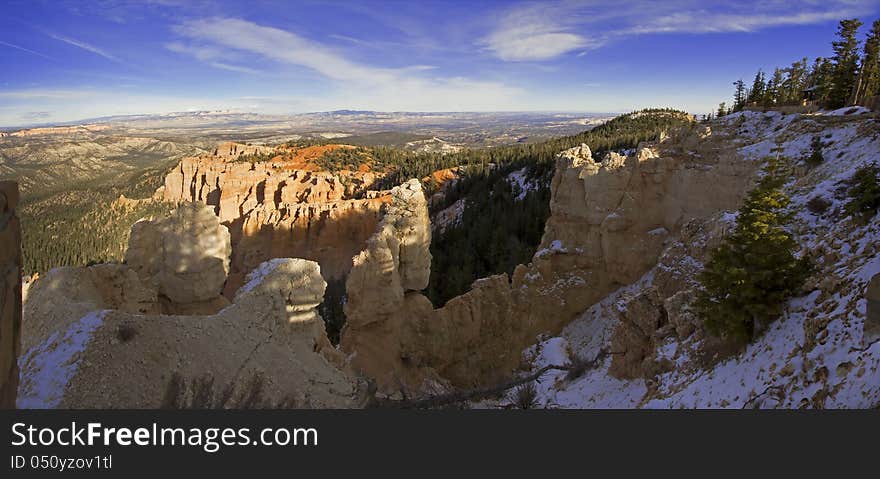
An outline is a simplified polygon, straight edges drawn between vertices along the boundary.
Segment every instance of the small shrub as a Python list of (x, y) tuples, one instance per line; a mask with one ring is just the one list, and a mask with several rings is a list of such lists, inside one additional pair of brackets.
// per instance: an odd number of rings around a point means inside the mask
[(537, 394), (537, 390), (533, 382), (528, 383), (520, 386), (515, 390), (515, 405), (520, 409), (534, 409), (536, 405)]
[(880, 169), (875, 162), (858, 168), (853, 175), (846, 183), (846, 190), (849, 200), (844, 207), (844, 211), (858, 220), (866, 222), (874, 216), (880, 206)]
[(806, 204), (807, 210), (816, 215), (820, 215), (828, 210), (832, 203), (828, 200), (820, 196), (815, 196), (809, 200)]
[(128, 324), (122, 324), (117, 328), (116, 337), (120, 342), (125, 343), (131, 340), (136, 336), (138, 332), (135, 326)]
[(586, 371), (590, 368), (591, 362), (587, 360), (581, 356), (574, 356), (571, 360), (566, 375), (566, 380), (571, 381), (575, 380), (583, 376)]
[(824, 162), (824, 158), (822, 150), (823, 146), (822, 139), (818, 136), (814, 136), (811, 142), (811, 153), (805, 161), (807, 165), (811, 167), (815, 167), (819, 165)]

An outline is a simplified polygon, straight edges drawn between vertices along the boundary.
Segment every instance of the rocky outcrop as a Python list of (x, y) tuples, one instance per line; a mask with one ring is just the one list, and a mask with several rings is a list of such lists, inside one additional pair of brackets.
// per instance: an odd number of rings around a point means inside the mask
[(668, 317), (662, 301), (656, 289), (646, 289), (628, 301), (622, 309), (620, 322), (611, 339), (610, 348), (612, 355), (612, 361), (608, 373), (621, 378), (652, 377), (658, 368), (655, 360), (655, 351), (656, 345), (662, 337), (660, 329), (668, 323)]
[(227, 228), (221, 224), (210, 208), (200, 203), (181, 203), (170, 217), (156, 221), (140, 221), (132, 227), (125, 262), (140, 278), (173, 304), (182, 305), (211, 302), (219, 299), (227, 278), (231, 248), (230, 236)]
[(0, 185), (0, 409), (13, 408), (19, 383), (19, 371), (17, 365), (17, 359), (20, 353), (20, 334), (22, 314), (21, 275), (22, 271), (21, 242), (21, 233), (19, 220), (15, 212), (18, 200), (18, 187), (15, 182), (3, 181)]
[(431, 302), (417, 291), (427, 288), (430, 275), (430, 251), (431, 233), (426, 201), (419, 180), (411, 180), (391, 190), (391, 200), (375, 233), (368, 239), (366, 249), (353, 258), (353, 266), (346, 282), (347, 300), (345, 306), (346, 323), (340, 346), (343, 350), (352, 353), (351, 363), (355, 370), (360, 371), (377, 380), (383, 387), (398, 381), (406, 383), (420, 383), (424, 378), (412, 373), (402, 360), (402, 338), (408, 334), (404, 328), (421, 316), (430, 316), (432, 309)]
[[(670, 237), (677, 236), (690, 219), (736, 207), (756, 166), (736, 159), (735, 150), (723, 150), (707, 139), (708, 132), (684, 130), (661, 144), (643, 145), (630, 157), (611, 153), (598, 162), (585, 145), (560, 153), (551, 187), (551, 213), (541, 245), (529, 265), (518, 265), (511, 278), (501, 275), (476, 281), (471, 290), (433, 311), (426, 297), (397, 281), (407, 273), (395, 259), (393, 242), (380, 239), (404, 237), (401, 232), (389, 235), (383, 222), (360, 263), (367, 266), (356, 266), (348, 283), (347, 325), (341, 345), (352, 357), (352, 364), (377, 380), (389, 393), (401, 386), (417, 391), (424, 382), (450, 381), (455, 386), (468, 387), (497, 378), (520, 365), (520, 351), (542, 333), (555, 333), (594, 303), (621, 286), (633, 282), (655, 265)], [(410, 206), (420, 210), (423, 196), (417, 193)], [(359, 298), (386, 298), (372, 304)], [(690, 141), (690, 137), (703, 135), (701, 142)], [(421, 212), (407, 217), (420, 220)], [(628, 364), (638, 362), (635, 353)], [(621, 370), (635, 371), (629, 364)], [(404, 200), (398, 195), (392, 204)], [(691, 150), (684, 154), (683, 143)]]
[(333, 145), (298, 148), (252, 146), (226, 142), (211, 154), (184, 159), (166, 176), (164, 186), (156, 193), (168, 202), (195, 201), (212, 206), (220, 221), (230, 229), (233, 248), (230, 277), (225, 293), (230, 298), (242, 283), (245, 275), (262, 262), (275, 257), (299, 257), (318, 261), (322, 266), (322, 273), (329, 279), (344, 278), (351, 267), (350, 258), (362, 250), (367, 239), (373, 233), (380, 218), (382, 205), (391, 199), (386, 194), (370, 190), (381, 176), (365, 167), (357, 171), (343, 170), (332, 173), (322, 170), (316, 162), (324, 153), (351, 147)]
[[(25, 351), (20, 361), (23, 379), (17, 405), (24, 408), (159, 408), (174, 374), (188, 380), (207, 376), (213, 378), (217, 394), (230, 383), (241, 389), (255, 374), (265, 378), (264, 393), (271, 402), (292, 399), (297, 407), (351, 407), (355, 405), (356, 382), (338, 367), (343, 360), (327, 340), (322, 319), (314, 311), (323, 294), (324, 284), (317, 264), (306, 260), (280, 259), (261, 266), (237, 295), (233, 304), (212, 316), (175, 316), (133, 313), (122, 310), (96, 309), (107, 305), (84, 305), (69, 301), (68, 296), (75, 292), (59, 289), (54, 291), (55, 302), (28, 302)], [(50, 322), (54, 323), (51, 328), (40, 327)]]

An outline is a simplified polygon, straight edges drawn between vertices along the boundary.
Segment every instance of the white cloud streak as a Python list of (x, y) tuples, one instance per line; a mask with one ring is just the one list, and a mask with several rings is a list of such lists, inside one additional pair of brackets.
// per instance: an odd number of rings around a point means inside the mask
[(47, 59), (55, 61), (54, 59), (46, 55), (24, 47), (14, 44), (3, 41), (0, 41), (0, 45), (3, 45), (15, 49), (29, 53)]
[(631, 28), (623, 32), (630, 34), (676, 33), (713, 33), (736, 32), (750, 32), (772, 27), (800, 25), (806, 25), (829, 21), (835, 21), (849, 16), (854, 12), (844, 9), (820, 12), (800, 12), (788, 14), (755, 14), (751, 15), (731, 14), (713, 14), (707, 11), (685, 12), (667, 15)]
[(183, 23), (175, 28), (176, 33), (189, 40), (189, 44), (177, 42), (167, 45), (172, 50), (190, 55), (207, 63), (244, 52), (278, 63), (308, 68), (329, 80), (336, 91), (322, 103), (326, 108), (349, 107), (391, 110), (474, 110), (491, 108), (501, 104), (511, 104), (522, 91), (499, 82), (475, 80), (459, 76), (451, 77), (428, 77), (422, 76), (436, 70), (422, 64), (399, 68), (376, 67), (350, 60), (341, 52), (292, 32), (239, 19), (229, 18), (210, 18)]
[(223, 49), (207, 46), (198, 46), (188, 45), (178, 42), (172, 42), (165, 45), (166, 49), (178, 53), (190, 55), (214, 68), (253, 75), (259, 75), (261, 72), (255, 69), (228, 62), (229, 56)]
[(497, 28), (480, 41), (480, 45), (492, 52), (498, 58), (505, 61), (538, 61), (551, 59), (578, 49), (599, 47), (602, 41), (572, 32), (576, 25), (572, 22), (567, 8), (560, 6), (561, 12), (556, 9), (557, 5), (550, 5), (550, 8), (546, 5), (528, 5), (515, 8), (504, 15)]
[(61, 89), (57, 90), (43, 89), (25, 89), (21, 90), (14, 90), (0, 91), (0, 98), (16, 100), (49, 99), (61, 99), (65, 100), (85, 97), (95, 95), (93, 91), (79, 90), (69, 90)]
[(875, 0), (830, 0), (822, 2), (811, 0), (776, 1), (770, 0), (747, 4), (738, 4), (731, 2), (700, 2), (693, 0), (681, 0), (665, 2), (634, 0), (567, 1), (563, 0), (552, 3), (521, 4), (506, 11), (493, 29), (477, 43), (503, 61), (537, 61), (548, 60), (579, 50), (579, 56), (589, 49), (597, 48), (611, 41), (635, 35), (680, 33), (699, 34), (731, 32), (750, 32), (773, 27), (816, 24), (868, 13), (880, 3)]
[(52, 33), (48, 33), (49, 36), (54, 39), (79, 48), (97, 55), (114, 62), (122, 63), (122, 61), (100, 48), (94, 46), (82, 41), (58, 34)]

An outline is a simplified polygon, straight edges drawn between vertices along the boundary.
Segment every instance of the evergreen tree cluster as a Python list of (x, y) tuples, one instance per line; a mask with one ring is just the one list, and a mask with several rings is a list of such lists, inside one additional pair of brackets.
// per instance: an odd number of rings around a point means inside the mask
[(781, 173), (781, 159), (769, 159), (764, 169), (764, 175), (755, 188), (749, 192), (738, 214), (736, 227), (721, 246), (714, 250), (699, 277), (702, 288), (698, 293), (696, 306), (704, 318), (704, 324), (711, 333), (741, 344), (752, 341), (759, 328), (780, 317), (785, 302), (801, 288), (812, 270), (810, 260), (795, 256), (799, 245), (787, 230), (792, 214), (788, 210), (790, 199), (781, 191), (786, 179)]
[(722, 116), (728, 113), (740, 111), (748, 106), (769, 107), (801, 104), (803, 100), (810, 99), (823, 107), (833, 109), (855, 104), (880, 94), (880, 20), (874, 21), (863, 42), (859, 42), (858, 33), (863, 23), (857, 19), (846, 19), (840, 21), (835, 38), (832, 43), (833, 56), (827, 58), (819, 57), (811, 61), (805, 57), (784, 68), (775, 68), (769, 76), (762, 69), (757, 72), (749, 88), (741, 78), (734, 82), (734, 97), (729, 109), (726, 102), (719, 105), (717, 115)]
[(431, 245), (432, 261), (431, 275), (427, 295), (437, 307), (453, 297), (465, 293), (476, 279), (504, 272), (511, 274), (516, 266), (529, 261), (541, 239), (549, 212), (550, 191), (549, 186), (552, 169), (535, 165), (526, 169), (527, 182), (538, 186), (522, 196), (518, 186), (507, 177), (515, 168), (499, 168), (487, 174), (479, 181), (472, 181), (467, 193), (463, 198), (465, 205), (460, 221), (434, 236)]
[(18, 211), (22, 225), (23, 273), (27, 275), (45, 272), (53, 268), (63, 266), (80, 266), (98, 263), (122, 261), (128, 241), (131, 225), (143, 217), (160, 217), (168, 214), (172, 206), (162, 202), (141, 202), (136, 204), (111, 206), (122, 193), (129, 198), (148, 198), (162, 182), (165, 168), (148, 169), (119, 183), (99, 186), (68, 187), (65, 191), (55, 194), (25, 199)]

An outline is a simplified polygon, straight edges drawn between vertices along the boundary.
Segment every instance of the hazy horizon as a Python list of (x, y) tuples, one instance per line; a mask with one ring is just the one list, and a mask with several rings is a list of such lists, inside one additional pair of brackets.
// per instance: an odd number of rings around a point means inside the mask
[(840, 18), (860, 17), (868, 23), (878, 12), (878, 0), (711, 2), (680, 0), (659, 3), (641, 0), (522, 2), (360, 2), (356, 3), (309, 1), (290, 3), (259, 1), (244, 5), (218, 0), (191, 2), (172, 0), (150, 1), (137, 4), (114, 0), (98, 2), (11, 1), (0, 21), (0, 64), (5, 74), (0, 83), (0, 125), (21, 126), (61, 123), (108, 116), (230, 109), (263, 114), (295, 114), (346, 109), (397, 112), (621, 112), (656, 106), (672, 107), (698, 114), (708, 113), (730, 96), (734, 79), (750, 80), (757, 69), (789, 64), (799, 58), (831, 55), (830, 41)]
[(134, 120), (139, 118), (168, 117), (203, 114), (212, 115), (250, 115), (271, 118), (271, 117), (292, 118), (299, 116), (339, 113), (344, 112), (362, 112), (366, 114), (427, 115), (542, 115), (559, 115), (596, 117), (615, 116), (627, 113), (623, 111), (615, 112), (547, 110), (510, 110), (506, 111), (502, 110), (491, 111), (487, 110), (461, 111), (400, 111), (358, 110), (341, 108), (343, 109), (313, 111), (294, 113), (267, 113), (255, 111), (221, 110), (196, 110), (138, 113), (119, 115), (112, 115), (47, 122), (11, 125), (0, 125), (0, 130), (7, 131), (47, 127), (56, 127), (73, 126), (117, 121)]

